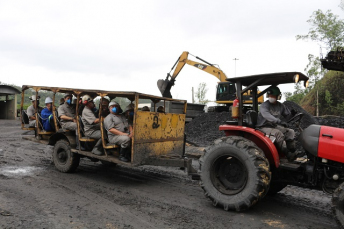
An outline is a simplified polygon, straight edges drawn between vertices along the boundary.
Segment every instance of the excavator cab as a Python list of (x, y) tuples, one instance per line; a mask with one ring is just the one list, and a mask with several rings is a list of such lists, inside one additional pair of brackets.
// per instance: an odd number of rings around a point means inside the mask
[(236, 92), (235, 83), (229, 82), (220, 82), (217, 87), (216, 101), (233, 101), (236, 97)]

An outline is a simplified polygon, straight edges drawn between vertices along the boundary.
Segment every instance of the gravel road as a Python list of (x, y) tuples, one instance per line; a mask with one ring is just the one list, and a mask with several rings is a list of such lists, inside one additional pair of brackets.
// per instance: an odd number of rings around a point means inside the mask
[(266, 197), (254, 207), (245, 212), (227, 212), (219, 208), (213, 207), (211, 202), (205, 197), (197, 181), (193, 181), (182, 171), (177, 168), (168, 168), (147, 166), (132, 168), (128, 168), (120, 166), (112, 167), (105, 167), (99, 162), (92, 162), (86, 159), (82, 159), (77, 171), (71, 174), (59, 173), (51, 162), (51, 147), (21, 139), (23, 135), (30, 133), (20, 129), (19, 121), (0, 120), (0, 228), (191, 228), (312, 228), (338, 228), (335, 220), (332, 216), (330, 201), (331, 197), (323, 192), (293, 187), (289, 186), (273, 197)]

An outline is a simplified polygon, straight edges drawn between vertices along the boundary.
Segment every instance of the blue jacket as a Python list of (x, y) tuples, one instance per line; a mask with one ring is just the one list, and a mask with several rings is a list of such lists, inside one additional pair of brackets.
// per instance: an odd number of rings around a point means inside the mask
[(53, 118), (52, 117), (52, 113), (49, 109), (45, 108), (44, 108), (41, 113), (43, 129), (46, 131), (50, 131), (54, 130), (54, 127), (50, 125), (49, 119)]

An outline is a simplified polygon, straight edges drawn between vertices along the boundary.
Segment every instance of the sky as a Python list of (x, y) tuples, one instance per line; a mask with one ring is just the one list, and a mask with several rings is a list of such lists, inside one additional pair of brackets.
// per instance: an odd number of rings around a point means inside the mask
[[(320, 9), (324, 12), (329, 10), (344, 19), (344, 11), (339, 8), (340, 0), (266, 0), (262, 1), (250, 0), (225, 0), (211, 1), (195, 0), (187, 1), (137, 0), (119, 1), (115, 0), (107, 1), (74, 1), (70, 0), (48, 1), (23, 0), (13, 1), (0, 0), (0, 81), (7, 84), (52, 86), (119, 91), (134, 91), (160, 96), (156, 80), (165, 79), (170, 69), (184, 50), (213, 64), (218, 64), (228, 78), (258, 74), (289, 71), (298, 71), (303, 73), (308, 61), (308, 54), (320, 55), (320, 46), (316, 42), (296, 40), (295, 35), (306, 35), (311, 27), (307, 21), (315, 10)], [(186, 65), (181, 71), (171, 92), (174, 98), (192, 101), (192, 86), (196, 90), (200, 82), (205, 82), (208, 90), (206, 98), (214, 102), (218, 79), (213, 76), (191, 66)], [(293, 85), (281, 87), (282, 92), (293, 91)], [(323, 54), (326, 55), (326, 50), (322, 49)]]

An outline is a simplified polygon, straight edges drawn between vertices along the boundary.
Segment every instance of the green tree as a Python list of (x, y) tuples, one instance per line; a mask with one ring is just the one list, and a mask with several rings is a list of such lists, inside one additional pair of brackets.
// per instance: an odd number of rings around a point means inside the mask
[[(319, 9), (319, 10), (313, 12), (313, 13), (307, 21), (311, 26), (307, 35), (297, 35), (295, 40), (309, 40), (317, 42), (319, 46), (324, 48), (328, 51), (333, 50), (344, 45), (344, 21), (337, 16), (339, 15), (335, 15), (329, 10), (325, 12)], [(310, 79), (309, 88), (304, 92), (307, 94), (325, 74), (327, 70), (321, 68), (320, 58), (313, 55), (309, 53), (308, 58), (309, 63), (304, 70), (307, 74)], [(344, 6), (342, 0), (340, 7)]]
[(319, 43), (320, 46), (324, 47), (328, 50), (333, 50), (339, 47), (343, 46), (344, 38), (344, 20), (339, 19), (338, 15), (334, 15), (329, 9), (325, 14), (320, 10), (315, 11), (307, 22), (311, 25), (311, 27), (307, 35), (296, 35), (296, 39), (306, 40), (310, 39)]
[(195, 95), (198, 101), (198, 103), (202, 104), (206, 104), (210, 101), (206, 99), (206, 94), (208, 90), (206, 87), (206, 83), (202, 82), (203, 83), (200, 83), (197, 89), (196, 95)]

